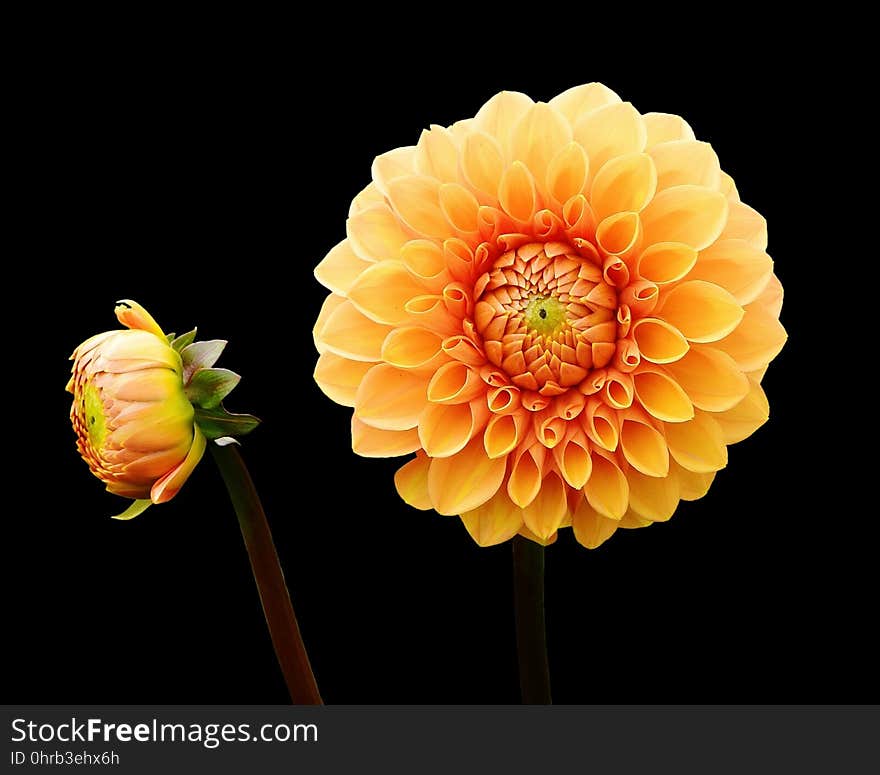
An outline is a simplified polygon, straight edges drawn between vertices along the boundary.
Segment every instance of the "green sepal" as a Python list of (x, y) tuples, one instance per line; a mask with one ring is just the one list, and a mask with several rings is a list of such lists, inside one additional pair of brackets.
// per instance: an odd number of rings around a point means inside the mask
[(199, 406), (195, 406), (195, 421), (207, 439), (212, 440), (227, 436), (240, 436), (252, 432), (261, 421), (254, 415), (230, 413), (221, 406), (213, 408), (206, 408)]
[(169, 345), (171, 345), (172, 344), (174, 340), (176, 335), (174, 333), (170, 333), (165, 335), (165, 337)]
[(149, 499), (135, 499), (125, 511), (110, 518), (125, 521), (135, 518), (152, 505), (152, 501)]
[(194, 342), (197, 331), (197, 327), (192, 330), (177, 337), (173, 334), (168, 335), (169, 342), (172, 348), (179, 353), (186, 347)]
[(225, 368), (201, 368), (194, 372), (189, 382), (185, 388), (186, 395), (190, 402), (203, 408), (210, 409), (218, 406), (223, 399), (233, 390), (240, 381), (241, 377), (237, 374)]
[(188, 344), (180, 352), (184, 372), (183, 374), (184, 384), (188, 384), (194, 373), (198, 370), (212, 367), (222, 353), (227, 343), (226, 340), (207, 340)]

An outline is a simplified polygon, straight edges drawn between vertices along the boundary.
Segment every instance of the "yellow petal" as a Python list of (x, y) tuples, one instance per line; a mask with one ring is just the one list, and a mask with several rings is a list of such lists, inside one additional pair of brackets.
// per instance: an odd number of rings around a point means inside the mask
[(373, 321), (390, 325), (399, 325), (411, 321), (405, 307), (410, 300), (424, 293), (426, 289), (411, 274), (400, 261), (385, 261), (371, 266), (360, 275), (348, 291), (348, 299), (358, 310)]
[(701, 473), (690, 471), (680, 466), (674, 460), (671, 462), (670, 477), (675, 477), (678, 481), (680, 496), (682, 500), (689, 501), (693, 501), (703, 497), (708, 491), (716, 475), (714, 471)]
[(542, 447), (538, 448), (531, 448), (520, 454), (513, 464), (507, 486), (507, 491), (512, 501), (522, 508), (528, 506), (537, 495), (540, 489), (542, 478), (542, 464), (544, 451)]
[(643, 358), (654, 363), (669, 363), (682, 358), (689, 348), (687, 340), (679, 330), (664, 320), (653, 318), (643, 318), (635, 323), (632, 328), (633, 336)]
[(513, 128), (521, 116), (535, 103), (526, 95), (518, 92), (502, 91), (494, 96), (480, 108), (474, 119), (473, 128), (496, 138), (505, 154), (509, 149), (509, 141)]
[(523, 523), (540, 538), (546, 540), (559, 528), (568, 510), (565, 485), (559, 475), (551, 471), (543, 480), (538, 495), (523, 511)]
[(498, 187), (505, 168), (503, 152), (496, 138), (479, 131), (468, 134), (464, 141), (460, 160), (463, 177), (473, 188), (477, 189), (488, 203), (493, 205), (496, 200)]
[(612, 214), (629, 211), (639, 212), (651, 201), (657, 186), (657, 175), (651, 157), (643, 153), (629, 153), (610, 159), (595, 175), (591, 189), (590, 200), (597, 219), (601, 220)]
[(552, 99), (549, 104), (561, 112), (569, 121), (573, 127), (580, 118), (586, 114), (606, 105), (621, 102), (620, 97), (609, 88), (600, 83), (595, 82), (573, 87), (561, 93)]
[(424, 130), (419, 139), (415, 154), (415, 166), (417, 171), (423, 175), (431, 176), (442, 182), (452, 182), (458, 180), (458, 151), (456, 143), (450, 131), (442, 126), (432, 125), (429, 130)]
[(647, 136), (644, 121), (636, 109), (629, 102), (606, 105), (588, 113), (578, 120), (574, 128), (574, 137), (585, 149), (589, 157), (591, 170), (598, 171), (606, 161), (614, 157), (633, 152), (640, 152), (644, 150)]
[(439, 204), (439, 193), (440, 183), (432, 178), (420, 176), (409, 176), (395, 179), (388, 184), (389, 190), (387, 196), (395, 212), (407, 227), (422, 235), (435, 238), (449, 236), (449, 227)]
[(428, 387), (427, 397), (431, 402), (453, 404), (469, 402), (477, 396), (485, 392), (486, 388), (478, 373), (471, 367), (459, 361), (451, 361), (440, 367), (431, 378)]
[(626, 459), (634, 469), (650, 477), (664, 477), (668, 474), (669, 466), (669, 454), (663, 435), (658, 431), (646, 423), (630, 419), (625, 419), (621, 426), (620, 437), (620, 447)]
[(582, 193), (586, 185), (589, 171), (589, 160), (582, 146), (575, 142), (570, 142), (560, 149), (550, 162), (546, 175), (546, 186), (548, 194), (560, 205), (564, 205), (569, 199)]
[(630, 509), (621, 518), (618, 524), (620, 528), (629, 529), (635, 529), (650, 526), (654, 522), (641, 516)]
[(544, 183), (551, 160), (572, 140), (571, 127), (565, 116), (555, 108), (545, 103), (539, 102), (529, 107), (512, 128), (510, 143), (510, 158), (523, 162), (540, 186)]
[(656, 145), (650, 149), (649, 153), (655, 164), (657, 173), (657, 189), (661, 190), (680, 185), (694, 185), (720, 191), (721, 179), (721, 172), (718, 158), (710, 144), (693, 140), (677, 140)]
[(741, 441), (750, 436), (769, 419), (769, 403), (763, 390), (756, 380), (750, 379), (750, 389), (745, 398), (732, 408), (724, 412), (713, 414), (713, 418), (720, 427), (725, 443), (729, 445)]
[(647, 133), (647, 140), (646, 147), (651, 148), (661, 143), (680, 140), (694, 140), (695, 138), (692, 128), (679, 116), (672, 114), (650, 112), (643, 115)]
[(593, 469), (589, 480), (584, 488), (586, 499), (593, 508), (602, 515), (611, 519), (618, 519), (626, 512), (628, 504), (629, 490), (626, 478), (617, 465), (601, 455), (593, 454)]
[(699, 253), (692, 247), (683, 243), (671, 242), (661, 242), (648, 246), (641, 254), (638, 261), (638, 270), (642, 277), (659, 285), (677, 281), (684, 277), (693, 267), (698, 259)]
[(493, 415), (488, 421), (484, 435), (484, 447), (487, 454), (491, 459), (505, 456), (514, 450), (523, 437), (524, 429), (524, 422), (519, 414), (506, 414), (504, 415)]
[(324, 394), (337, 403), (346, 406), (353, 407), (355, 403), (355, 396), (359, 385), (367, 371), (376, 364), (369, 362), (353, 361), (328, 352), (320, 354), (314, 373), (314, 379)]
[(405, 430), (416, 427), (420, 416), (427, 404), (426, 390), (427, 386), (425, 377), (411, 371), (399, 369), (386, 364), (378, 364), (366, 373), (357, 391), (355, 399), (355, 416), (366, 424), (379, 429), (390, 430)]
[(507, 168), (502, 176), (498, 190), (498, 200), (505, 212), (513, 218), (524, 222), (530, 220), (536, 208), (536, 193), (534, 180), (530, 172), (522, 162), (516, 161)]
[(575, 490), (582, 490), (589, 479), (592, 472), (592, 458), (586, 438), (569, 435), (562, 443), (553, 448), (553, 454), (560, 472), (567, 483)]
[(658, 312), (659, 316), (676, 328), (690, 341), (703, 343), (717, 341), (733, 331), (743, 318), (744, 312), (741, 306), (729, 292), (717, 285), (700, 280), (685, 281), (672, 289), (661, 302)]
[(726, 289), (742, 305), (752, 302), (766, 287), (773, 273), (773, 261), (766, 253), (753, 247), (743, 240), (725, 240), (718, 241), (699, 254), (699, 259), (688, 276), (689, 280), (696, 279), (708, 281)]
[(779, 354), (787, 339), (787, 333), (777, 318), (757, 303), (753, 303), (745, 308), (745, 314), (742, 321), (733, 332), (715, 344), (717, 348), (729, 354), (742, 370), (748, 372), (757, 370), (765, 366)]
[(150, 492), (150, 499), (155, 504), (165, 503), (176, 495), (201, 459), (206, 448), (206, 439), (199, 428), (195, 425), (192, 444), (186, 457), (180, 464), (154, 483)]
[(755, 299), (750, 306), (760, 306), (773, 316), (778, 318), (782, 309), (784, 293), (782, 286), (777, 276), (774, 273), (771, 277), (767, 285), (761, 293)]
[(728, 202), (721, 193), (697, 186), (688, 185), (669, 188), (658, 192), (641, 214), (646, 245), (662, 242), (682, 242), (702, 251), (718, 238), (727, 222)]
[(380, 204), (384, 204), (384, 196), (374, 183), (370, 182), (367, 186), (358, 193), (353, 199), (351, 203), (348, 215), (350, 217), (359, 212), (373, 206)]
[(679, 479), (675, 476), (653, 477), (644, 475), (632, 469), (627, 474), (630, 495), (629, 500), (631, 509), (640, 516), (651, 521), (666, 521), (672, 516), (678, 505), (680, 497), (679, 490)]
[(491, 499), (477, 509), (463, 513), (461, 518), (470, 535), (479, 546), (485, 547), (499, 544), (515, 536), (523, 525), (522, 510), (511, 502), (504, 490), (500, 489)]
[(124, 299), (116, 302), (115, 311), (116, 316), (120, 323), (133, 330), (142, 330), (150, 333), (162, 339), (165, 339), (165, 334), (153, 317), (147, 312), (145, 308), (133, 300), (128, 299)]
[(351, 425), (352, 449), (356, 454), (365, 457), (379, 458), (400, 456), (418, 450), (420, 446), (417, 431), (413, 429), (403, 431), (385, 430), (374, 428), (362, 422), (356, 417), (352, 417)]
[(346, 296), (348, 291), (359, 276), (372, 264), (358, 257), (352, 248), (350, 242), (346, 239), (335, 245), (315, 269), (314, 273), (317, 280), (328, 289), (342, 296)]
[(440, 291), (448, 280), (448, 275), (445, 271), (446, 265), (442, 249), (435, 242), (420, 239), (407, 242), (402, 248), (400, 252), (402, 262), (411, 273), (433, 291)]
[(440, 186), (439, 199), (441, 210), (450, 224), (456, 229), (467, 234), (476, 234), (478, 230), (478, 212), (480, 205), (476, 197), (461, 185), (454, 183), (447, 183)]
[(596, 231), (596, 240), (598, 244), (605, 253), (616, 256), (628, 256), (636, 251), (642, 236), (642, 226), (638, 213), (632, 212), (622, 212), (607, 217), (598, 224)]
[(728, 206), (729, 210), (726, 225), (721, 234), (721, 239), (742, 239), (758, 250), (766, 251), (768, 242), (766, 220), (752, 208), (739, 201), (731, 201)]
[(446, 515), (460, 514), (475, 509), (490, 499), (498, 490), (503, 480), (506, 468), (506, 460), (502, 458), (492, 460), (486, 456), (481, 439), (477, 436), (462, 451), (450, 457), (432, 459), (428, 476), (428, 487), (432, 503), (438, 513)]
[(415, 171), (415, 145), (398, 148), (375, 157), (371, 170), (372, 178), (378, 191), (387, 196), (389, 182), (397, 178), (412, 175)]
[(433, 508), (428, 492), (427, 480), (430, 460), (425, 454), (419, 453), (416, 457), (397, 470), (394, 477), (395, 486), (400, 497), (409, 505), (419, 510), (429, 510)]
[(316, 320), (312, 333), (315, 346), (320, 354), (327, 350), (321, 340), (321, 335), (331, 314), (340, 306), (347, 301), (346, 299), (335, 294), (330, 294), (325, 298)]
[(383, 343), (381, 352), (382, 360), (391, 365), (399, 368), (413, 369), (435, 370), (448, 359), (441, 351), (442, 337), (435, 332), (424, 328), (413, 326), (394, 328), (387, 336)]
[(586, 548), (595, 549), (611, 537), (616, 530), (619, 524), (617, 520), (607, 518), (594, 510), (585, 499), (581, 499), (572, 519), (572, 527), (577, 541)]
[(669, 451), (678, 463), (687, 470), (699, 473), (707, 473), (716, 471), (726, 466), (728, 457), (722, 434), (718, 424), (706, 413), (697, 411), (693, 420), (683, 423), (666, 425), (666, 438)]
[(470, 404), (427, 404), (420, 417), (418, 425), (419, 437), (423, 448), (429, 456), (437, 458), (450, 456), (462, 450), (479, 429), (478, 424), (481, 419), (485, 423), (485, 414), (478, 417)]
[(713, 412), (720, 412), (731, 408), (741, 401), (749, 391), (749, 382), (741, 369), (729, 355), (716, 348), (696, 345), (680, 360), (667, 366), (668, 370), (685, 391), (695, 406), (701, 409)]
[(319, 343), (328, 350), (340, 356), (359, 361), (379, 361), (381, 357), (381, 349), (383, 341), (391, 329), (387, 326), (381, 325), (366, 317), (354, 307), (350, 301), (344, 299), (328, 316), (318, 336)]
[(642, 366), (633, 376), (634, 389), (638, 400), (648, 413), (660, 420), (667, 422), (684, 422), (694, 417), (694, 409), (691, 401), (680, 385), (666, 373), (648, 366)]
[(346, 224), (347, 236), (354, 251), (362, 259), (373, 262), (399, 258), (401, 249), (406, 242), (412, 238), (385, 202), (366, 208), (350, 216)]

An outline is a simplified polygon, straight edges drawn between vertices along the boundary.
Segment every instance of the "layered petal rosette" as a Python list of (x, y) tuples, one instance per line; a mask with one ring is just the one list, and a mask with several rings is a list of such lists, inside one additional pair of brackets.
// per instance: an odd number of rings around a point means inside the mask
[(727, 446), (748, 437), (769, 418), (761, 378), (787, 338), (779, 320), (783, 292), (768, 255), (766, 221), (741, 199), (710, 145), (696, 140), (687, 122), (672, 114), (641, 113), (599, 83), (572, 88), (544, 104), (519, 93), (501, 92), (486, 103), (474, 118), (424, 131), (415, 146), (396, 149), (375, 158), (371, 183), (352, 201), (346, 237), (316, 266), (316, 278), (330, 290), (314, 329), (319, 356), (314, 379), (329, 398), (352, 408), (353, 451), (372, 458), (417, 453), (395, 476), (396, 487), (407, 504), (460, 517), (477, 544), (493, 545), (519, 534), (549, 544), (560, 527), (571, 526), (579, 543), (594, 549), (621, 527), (635, 528), (670, 519), (680, 501), (701, 498), (727, 460)]

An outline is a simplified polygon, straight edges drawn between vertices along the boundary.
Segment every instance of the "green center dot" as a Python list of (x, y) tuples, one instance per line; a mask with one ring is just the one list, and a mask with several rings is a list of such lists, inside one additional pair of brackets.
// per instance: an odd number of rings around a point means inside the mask
[(566, 307), (556, 297), (536, 297), (529, 302), (524, 311), (524, 317), (528, 326), (539, 334), (549, 336), (554, 334), (564, 325), (566, 318)]

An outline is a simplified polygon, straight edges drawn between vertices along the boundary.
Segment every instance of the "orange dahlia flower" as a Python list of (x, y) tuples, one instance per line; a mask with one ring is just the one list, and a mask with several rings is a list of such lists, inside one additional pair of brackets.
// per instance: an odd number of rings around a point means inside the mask
[(424, 131), (415, 146), (396, 149), (374, 159), (371, 182), (352, 202), (346, 238), (331, 250), (314, 272), (330, 291), (313, 332), (320, 353), (314, 379), (331, 400), (353, 407), (352, 442), (355, 453), (378, 457), (417, 454), (395, 474), (396, 488), (407, 504), (460, 518), (479, 545), (497, 544), (519, 533), (544, 544), (553, 541), (559, 527), (571, 526), (579, 543), (594, 549), (618, 529), (639, 527), (670, 518), (680, 501), (701, 498), (727, 460), (727, 446), (752, 434), (769, 416), (760, 378), (787, 338), (779, 320), (783, 292), (768, 255), (766, 221), (744, 202), (709, 144), (697, 140), (685, 120), (665, 113), (642, 114), (600, 83), (570, 89), (545, 104), (518, 93), (502, 92), (487, 102), (474, 118)]

